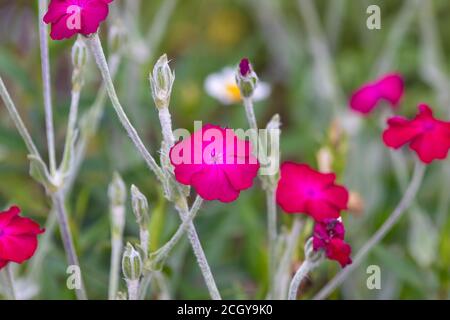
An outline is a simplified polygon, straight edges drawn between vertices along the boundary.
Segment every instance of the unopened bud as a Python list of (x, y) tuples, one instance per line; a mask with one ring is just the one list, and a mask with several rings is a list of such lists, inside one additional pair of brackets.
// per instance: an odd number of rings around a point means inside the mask
[(71, 57), (72, 55), (72, 63), (74, 67), (74, 69), (79, 69), (83, 68), (86, 64), (88, 55), (87, 48), (84, 41), (80, 38), (77, 38), (72, 48)]
[(126, 201), (126, 187), (124, 182), (120, 175), (116, 172), (113, 175), (113, 179), (109, 186), (108, 191), (108, 197), (109, 195), (111, 205), (116, 206), (124, 206)]
[(240, 62), (236, 72), (236, 82), (240, 90), (242, 96), (248, 98), (252, 96), (256, 88), (258, 82), (258, 78), (251, 65), (248, 59), (244, 58)]
[(318, 167), (320, 172), (324, 173), (328, 173), (332, 172), (333, 156), (329, 148), (327, 147), (324, 147), (320, 148), (316, 156), (317, 158)]
[(145, 226), (148, 222), (149, 216), (148, 207), (148, 203), (147, 199), (134, 184), (133, 186), (132, 184), (131, 188), (132, 206), (134, 214), (135, 214), (136, 220), (139, 225), (143, 225)]
[(365, 204), (364, 205), (364, 200), (361, 195), (357, 192), (355, 192), (351, 191), (349, 196), (348, 207), (348, 211), (358, 216), (362, 214), (364, 210)]
[(155, 65), (151, 74), (150, 75), (150, 83), (153, 97), (155, 104), (158, 109), (165, 108), (169, 106), (172, 89), (173, 84), (175, 79), (175, 74), (170, 68), (166, 53), (160, 57)]
[(110, 29), (109, 30), (108, 37), (108, 41), (109, 49), (111, 53), (115, 53), (120, 52), (121, 49), (126, 40), (126, 33), (123, 25), (121, 21), (120, 20), (116, 20), (112, 25)]
[(141, 277), (143, 268), (143, 263), (140, 252), (134, 248), (130, 243), (127, 243), (123, 256), (122, 261), (122, 271), (124, 276), (126, 280), (137, 280)]

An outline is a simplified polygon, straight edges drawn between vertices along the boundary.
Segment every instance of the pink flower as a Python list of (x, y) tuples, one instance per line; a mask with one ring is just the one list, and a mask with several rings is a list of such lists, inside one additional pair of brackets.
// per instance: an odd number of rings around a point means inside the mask
[(108, 4), (114, 0), (51, 0), (48, 10), (43, 19), (45, 23), (51, 24), (51, 31), (50, 35), (53, 40), (67, 39), (78, 33), (86, 36), (97, 31), (101, 22), (105, 20), (109, 11)]
[(324, 250), (327, 257), (332, 260), (338, 261), (342, 267), (352, 263), (350, 256), (351, 252), (351, 247), (344, 240), (345, 231), (344, 226), (339, 220), (333, 219), (326, 219), (321, 222), (316, 222), (314, 229), (313, 242), (313, 247), (315, 251), (322, 249)]
[(299, 164), (291, 162), (284, 162), (281, 167), (281, 178), (278, 184), (276, 195), (278, 204), (288, 213), (305, 213), (311, 216), (317, 221), (321, 221), (325, 219), (334, 219), (340, 217), (340, 211), (347, 209), (349, 194), (346, 188), (335, 184), (336, 174), (325, 174), (314, 170), (305, 164)]
[(381, 100), (384, 100), (390, 103), (392, 107), (396, 107), (403, 95), (404, 91), (404, 82), (401, 75), (393, 73), (383, 76), (382, 78), (370, 83), (365, 84), (352, 94), (349, 104), (352, 109), (363, 114), (368, 114), (376, 107)]
[(45, 229), (41, 229), (37, 223), (28, 218), (23, 218), (19, 216), (20, 210), (18, 207), (14, 206), (6, 211), (0, 212), (0, 269), (7, 265), (9, 262), (22, 263), (32, 257), (37, 247), (37, 235), (43, 233)]
[(176, 180), (182, 184), (191, 185), (204, 200), (218, 200), (222, 202), (231, 202), (237, 199), (241, 190), (247, 189), (251, 187), (259, 169), (259, 164), (256, 158), (252, 154), (252, 148), (249, 141), (241, 140), (237, 137), (231, 129), (226, 129), (209, 124), (192, 134), (189, 138), (184, 139), (173, 146), (170, 152), (170, 159), (175, 168), (175, 174)]
[(428, 105), (424, 104), (418, 105), (419, 112), (415, 118), (411, 120), (398, 116), (391, 117), (387, 122), (389, 127), (383, 133), (383, 140), (386, 146), (397, 149), (406, 144), (409, 144), (409, 148), (415, 151), (418, 155), (421, 161), (428, 164), (437, 159), (446, 159), (450, 145), (450, 122), (441, 121), (433, 117), (432, 111)]
[(240, 73), (244, 78), (246, 76), (252, 71), (250, 63), (248, 58), (244, 58), (240, 61), (239, 65), (239, 69)]

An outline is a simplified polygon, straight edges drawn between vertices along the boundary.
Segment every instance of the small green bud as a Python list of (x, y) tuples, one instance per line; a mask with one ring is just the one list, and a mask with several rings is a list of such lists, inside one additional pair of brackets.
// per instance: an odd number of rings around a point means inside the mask
[(114, 172), (113, 177), (113, 179), (109, 186), (108, 191), (108, 197), (109, 195), (111, 205), (116, 206), (124, 206), (126, 201), (126, 187), (124, 182), (120, 175), (116, 172)]
[(115, 53), (120, 52), (120, 51), (123, 47), (125, 42), (126, 42), (126, 33), (123, 25), (121, 21), (119, 20), (115, 20), (109, 30), (108, 35), (108, 43), (109, 49), (111, 53)]
[(163, 54), (158, 60), (153, 69), (153, 71), (150, 75), (150, 83), (153, 97), (155, 104), (158, 109), (165, 108), (169, 106), (172, 89), (173, 84), (175, 79), (175, 73), (171, 71), (168, 60), (166, 54)]
[(71, 57), (72, 55), (72, 62), (73, 66), (75, 69), (79, 69), (83, 68), (86, 64), (88, 55), (88, 51), (85, 43), (81, 38), (77, 38), (72, 48)]
[(122, 261), (122, 271), (124, 276), (126, 280), (137, 280), (141, 277), (143, 268), (143, 263), (140, 252), (134, 248), (130, 243), (127, 243), (123, 256)]
[(136, 220), (138, 224), (144, 226), (148, 224), (149, 214), (149, 210), (147, 198), (145, 197), (135, 185), (131, 185), (131, 190), (132, 204), (134, 215), (135, 213)]

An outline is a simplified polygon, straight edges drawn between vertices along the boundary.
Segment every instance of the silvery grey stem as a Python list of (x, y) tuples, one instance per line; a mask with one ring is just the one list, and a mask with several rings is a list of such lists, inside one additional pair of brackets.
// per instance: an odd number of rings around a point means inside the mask
[(127, 287), (128, 291), (128, 300), (138, 300), (139, 294), (139, 280), (126, 280)]
[[(269, 292), (272, 296), (275, 285), (276, 261), (276, 244), (278, 236), (277, 231), (277, 219), (276, 196), (275, 189), (276, 191), (276, 186), (269, 182), (260, 175), (260, 179), (266, 194), (267, 216), (269, 259)], [(254, 111), (253, 101), (251, 97), (244, 97), (243, 102), (245, 109), (248, 122), (251, 129), (255, 132), (253, 146), (257, 146), (257, 155), (266, 155), (267, 153), (265, 149), (262, 153), (258, 150), (265, 148), (258, 135), (258, 127), (256, 117)]]
[(203, 203), (203, 199), (199, 196), (197, 196), (192, 206), (188, 216), (184, 219), (182, 223), (169, 241), (162, 247), (155, 252), (151, 257), (153, 263), (157, 264), (163, 261), (169, 254), (176, 245), (188, 228), (197, 214)]
[[(165, 183), (166, 178), (163, 172), (145, 147), (142, 141), (134, 128), (131, 124), (119, 101), (112, 81), (98, 34), (95, 34), (90, 37), (84, 38), (93, 55), (101, 73), (106, 86), (109, 97), (122, 125), (125, 129), (141, 155), (144, 159), (149, 167), (161, 182)], [(196, 257), (203, 275), (207, 284), (208, 288), (213, 299), (220, 299), (219, 293), (199, 240), (194, 225), (191, 223), (189, 227), (188, 234), (190, 240)], [(181, 198), (182, 207), (176, 206), (182, 220), (187, 216), (189, 211), (187, 207), (186, 198)]]
[(71, 150), (76, 127), (80, 97), (80, 90), (72, 90), (71, 97), (71, 102), (67, 129), (63, 156), (62, 165), (62, 170), (68, 170), (70, 166), (69, 161), (70, 163), (70, 158), (76, 155), (70, 153), (75, 151)]
[(282, 256), (278, 265), (277, 270), (275, 277), (277, 279), (276, 283), (276, 287), (274, 288), (273, 299), (286, 299), (286, 296), (288, 289), (290, 277), (290, 268), (295, 250), (296, 250), (298, 241), (303, 225), (303, 220), (295, 217), (291, 232), (287, 237), (284, 252)]
[(367, 254), (371, 251), (373, 247), (379, 243), (398, 221), (411, 205), (414, 201), (416, 195), (422, 182), (426, 167), (418, 159), (416, 163), (413, 176), (407, 189), (402, 199), (390, 216), (381, 227), (367, 242), (358, 252), (355, 256), (352, 264), (348, 265), (337, 274), (313, 299), (319, 300), (327, 298), (333, 291), (335, 289), (363, 262)]
[(8, 294), (12, 300), (17, 300), (17, 296), (15, 288), (14, 281), (13, 273), (11, 263), (9, 263), (5, 268), (5, 278), (7, 290)]
[(148, 166), (155, 174), (160, 181), (164, 182), (165, 179), (164, 174), (144, 145), (135, 129), (130, 122), (122, 106), (121, 105), (114, 87), (106, 60), (98, 34), (94, 34), (85, 38), (85, 42), (90, 49), (94, 57), (101, 74), (111, 101), (121, 123), (129, 136)]
[(243, 97), (243, 102), (247, 118), (250, 128), (257, 132), (258, 132), (258, 127), (256, 117), (254, 111), (253, 103), (252, 98)]
[[(214, 300), (221, 300), (221, 296), (219, 292), (206, 257), (193, 222), (191, 221), (188, 226), (188, 237), (190, 241), (192, 248), (198, 264), (201, 271), (211, 297)], [(187, 219), (189, 215), (189, 211), (187, 203), (185, 198), (181, 198), (180, 203), (175, 206), (183, 222)]]
[[(75, 249), (71, 232), (69, 226), (68, 217), (65, 206), (64, 199), (64, 194), (60, 191), (52, 195), (53, 203), (59, 224), (60, 228), (61, 236), (64, 248), (66, 253), (68, 264), (72, 266), (76, 266), (80, 267), (77, 255)], [(80, 288), (76, 290), (77, 300), (87, 300), (87, 296), (82, 278), (82, 274), (80, 272)]]
[[(150, 255), (151, 263), (156, 266), (164, 260), (170, 253), (185, 233), (200, 209), (203, 203), (203, 199), (199, 196), (197, 196), (191, 208), (188, 217), (180, 225), (170, 240), (165, 243), (162, 247), (155, 252)], [(141, 283), (140, 291), (140, 299), (144, 298), (149, 284), (153, 275), (154, 270), (146, 273)]]
[(288, 300), (296, 300), (297, 298), (299, 288), (303, 280), (307, 275), (316, 265), (317, 264), (308, 260), (305, 260), (297, 271), (292, 280), (290, 284), (288, 296)]
[(29, 153), (37, 158), (42, 159), (27, 129), (16, 107), (9, 94), (1, 77), (0, 78), (0, 95), (8, 111), (8, 112), (12, 119), (27, 148)]
[(41, 57), (42, 76), (43, 84), (44, 103), (45, 113), (46, 131), (48, 148), (50, 169), (50, 173), (53, 175), (56, 171), (55, 144), (53, 121), (53, 113), (52, 109), (50, 75), (49, 56), (47, 26), (44, 22), (43, 18), (48, 7), (48, 3), (47, 0), (39, 0), (39, 33)]
[(158, 113), (161, 125), (164, 140), (166, 144), (166, 149), (165, 151), (168, 155), (168, 152), (175, 142), (175, 140), (172, 129), (172, 124), (171, 115), (167, 106), (163, 108), (158, 108)]

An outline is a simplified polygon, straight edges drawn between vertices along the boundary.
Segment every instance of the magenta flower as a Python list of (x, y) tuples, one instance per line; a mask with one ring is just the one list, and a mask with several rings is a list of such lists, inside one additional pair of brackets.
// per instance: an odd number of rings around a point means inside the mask
[(326, 219), (321, 222), (316, 222), (314, 229), (313, 242), (313, 247), (315, 251), (322, 249), (324, 250), (327, 257), (332, 260), (338, 261), (342, 267), (352, 263), (350, 256), (351, 252), (351, 247), (344, 240), (345, 231), (344, 226), (339, 220), (333, 219)]
[(399, 103), (404, 93), (404, 82), (402, 76), (399, 74), (392, 73), (384, 76), (381, 78), (373, 82), (365, 84), (354, 92), (351, 97), (349, 104), (352, 109), (363, 114), (368, 114), (383, 100), (387, 101), (392, 107), (396, 107)]
[(281, 178), (278, 184), (276, 195), (278, 203), (286, 213), (305, 213), (311, 216), (317, 221), (321, 221), (325, 219), (335, 219), (340, 217), (340, 211), (347, 209), (349, 194), (346, 188), (335, 184), (336, 174), (325, 174), (314, 170), (306, 164), (299, 164), (291, 162), (284, 162), (281, 167)]
[(206, 200), (218, 200), (222, 202), (231, 202), (237, 199), (241, 191), (251, 187), (259, 169), (259, 164), (256, 158), (252, 154), (252, 148), (250, 142), (238, 138), (231, 129), (226, 129), (218, 126), (207, 124), (201, 129), (192, 134), (189, 138), (184, 139), (173, 146), (170, 152), (170, 158), (171, 162), (175, 168), (175, 177), (178, 182), (185, 185), (191, 185), (202, 198)]
[(51, 24), (51, 31), (50, 35), (53, 40), (59, 40), (71, 38), (75, 34), (89, 35), (97, 31), (101, 22), (105, 20), (109, 11), (108, 4), (114, 0), (51, 0), (48, 10), (43, 19), (46, 24)]
[(398, 116), (391, 117), (387, 122), (389, 127), (383, 133), (383, 140), (386, 146), (397, 149), (406, 144), (409, 144), (409, 148), (415, 151), (422, 162), (428, 164), (437, 159), (446, 159), (450, 146), (450, 122), (446, 122), (433, 117), (433, 113), (429, 106), (425, 104), (418, 105), (419, 112), (415, 118), (411, 120)]
[(0, 212), (0, 270), (10, 262), (21, 263), (31, 258), (34, 254), (38, 245), (37, 236), (45, 231), (41, 229), (37, 223), (28, 218), (19, 217), (20, 208), (14, 206), (7, 210)]

